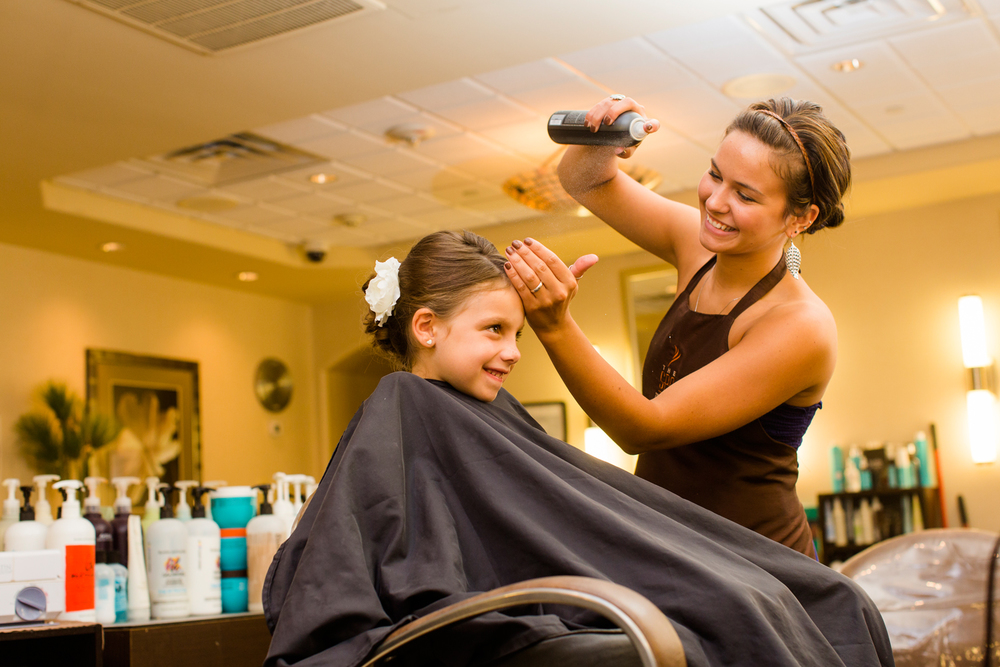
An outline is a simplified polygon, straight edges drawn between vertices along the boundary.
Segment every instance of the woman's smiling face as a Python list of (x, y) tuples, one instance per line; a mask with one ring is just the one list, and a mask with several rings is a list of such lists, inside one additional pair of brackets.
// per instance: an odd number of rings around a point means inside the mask
[(433, 345), (423, 350), (412, 371), (421, 377), (445, 381), (453, 387), (484, 402), (490, 402), (495, 399), (507, 375), (520, 358), (517, 342), (524, 324), (524, 312), (520, 297), (512, 286), (508, 284), (501, 287), (474, 292), (454, 315), (447, 319), (437, 319), (434, 324)]
[(722, 142), (698, 187), (701, 216), (700, 240), (705, 248), (713, 252), (730, 252), (739, 253), (758, 250), (773, 243), (783, 245), (787, 237), (785, 232), (788, 221), (786, 188), (782, 178), (773, 170), (772, 163), (776, 158), (772, 149), (756, 139), (740, 131), (733, 131), (728, 134)]

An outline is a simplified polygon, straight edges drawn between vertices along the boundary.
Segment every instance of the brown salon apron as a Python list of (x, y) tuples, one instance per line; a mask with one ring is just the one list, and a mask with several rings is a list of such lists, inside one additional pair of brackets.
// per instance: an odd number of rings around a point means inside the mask
[[(758, 419), (723, 435), (704, 441), (643, 454), (638, 459), (636, 474), (718, 514), (801, 552), (815, 557), (811, 532), (802, 506), (795, 492), (798, 471), (796, 447), (770, 438)], [(734, 320), (775, 286), (785, 274), (784, 258), (742, 298), (729, 314), (713, 315), (694, 312), (689, 307), (690, 295), (716, 261), (715, 256), (701, 268), (674, 302), (655, 333), (643, 367), (643, 395), (650, 399), (669, 388), (672, 383), (701, 368), (728, 351), (728, 338)], [(723, 392), (717, 400), (727, 400)]]

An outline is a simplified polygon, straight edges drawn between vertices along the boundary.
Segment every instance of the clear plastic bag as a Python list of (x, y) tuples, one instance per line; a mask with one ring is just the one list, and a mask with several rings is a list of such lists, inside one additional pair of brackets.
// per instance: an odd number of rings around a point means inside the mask
[[(845, 562), (841, 571), (862, 586), (881, 611), (887, 627), (897, 667), (957, 667), (980, 665), (984, 663), (985, 617), (988, 573), (992, 552), (998, 536), (994, 533), (972, 529), (929, 529), (896, 537), (877, 544)], [(997, 613), (994, 609), (992, 665), (1000, 665), (1000, 651)], [(994, 589), (994, 601), (1000, 596)], [(996, 587), (1000, 584), (999, 572)]]

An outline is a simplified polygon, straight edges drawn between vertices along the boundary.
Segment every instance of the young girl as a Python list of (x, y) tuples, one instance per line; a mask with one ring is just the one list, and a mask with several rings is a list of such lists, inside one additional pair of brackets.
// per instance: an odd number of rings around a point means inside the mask
[(402, 266), (394, 258), (376, 265), (376, 274), (365, 285), (366, 300), (371, 308), (365, 318), (366, 332), (374, 336), (374, 345), (398, 367), (426, 379), (445, 381), (456, 389), (486, 402), (494, 400), (506, 377), (520, 357), (517, 344), (524, 322), (523, 307), (504, 270), (505, 260), (488, 240), (469, 232), (461, 234), (446, 231), (429, 235), (415, 244)]
[[(390, 632), (413, 619), (480, 592), (544, 576), (575, 575), (608, 580), (639, 592), (664, 612), (678, 633), (688, 665), (857, 666), (892, 665), (891, 650), (878, 611), (856, 584), (816, 562), (547, 435), (501, 384), (519, 357), (515, 343), (525, 316), (503, 270), (505, 260), (488, 242), (472, 233), (438, 232), (418, 242), (403, 262), (382, 261), (364, 290), (370, 310), (365, 323), (377, 346), (407, 371), (388, 374), (351, 420), (310, 503), (301, 511), (298, 525), (276, 554), (265, 582), (262, 601), (273, 637), (266, 665), (362, 665)], [(582, 608), (536, 606), (491, 613), (438, 631), (408, 646), (393, 664), (463, 666), (535, 658), (554, 643), (586, 641), (586, 661), (574, 656), (568, 664), (638, 664), (625, 635), (602, 632), (607, 622)]]

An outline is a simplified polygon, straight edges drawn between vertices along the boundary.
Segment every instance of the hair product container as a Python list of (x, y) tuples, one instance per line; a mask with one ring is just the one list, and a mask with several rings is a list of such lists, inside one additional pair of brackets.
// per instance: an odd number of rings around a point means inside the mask
[(595, 133), (584, 125), (587, 110), (564, 110), (553, 113), (548, 120), (547, 127), (549, 136), (555, 143), (565, 144), (629, 147), (639, 144), (648, 134), (645, 128), (647, 120), (637, 112), (629, 111), (618, 116), (612, 124), (608, 125), (602, 123)]
[(213, 491), (210, 495), (213, 520), (219, 525), (221, 538), (220, 553), (222, 612), (227, 613), (244, 612), (248, 610), (247, 547), (246, 526), (256, 512), (255, 504), (257, 491), (249, 486), (228, 486)]

